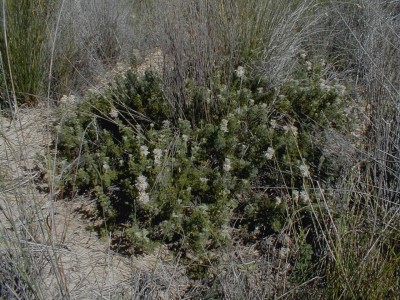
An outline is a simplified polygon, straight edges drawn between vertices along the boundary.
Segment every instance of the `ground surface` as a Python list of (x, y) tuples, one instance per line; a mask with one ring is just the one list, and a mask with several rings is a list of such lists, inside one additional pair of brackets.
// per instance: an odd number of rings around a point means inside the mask
[[(120, 255), (110, 249), (110, 239), (100, 237), (94, 232), (86, 229), (92, 225), (83, 212), (91, 210), (92, 204), (89, 199), (82, 198), (53, 201), (56, 187), (51, 194), (45, 181), (51, 179), (48, 169), (52, 167), (43, 165), (51, 140), (47, 126), (52, 123), (46, 108), (39, 108), (21, 109), (18, 114), (18, 119), (11, 120), (3, 115), (0, 119), (0, 174), (1, 178), (0, 195), (0, 228), (4, 239), (0, 241), (0, 251), (9, 251), (13, 246), (17, 249), (22, 245), (27, 245), (30, 252), (35, 254), (34, 260), (40, 269), (43, 294), (54, 299), (59, 297), (56, 281), (61, 282), (71, 299), (120, 299), (123, 295), (130, 299), (135, 295), (144, 294), (171, 299), (179, 287), (178, 280), (173, 275), (178, 273), (176, 268), (161, 259), (164, 251), (157, 251), (153, 254), (141, 257), (128, 257)], [(186, 283), (182, 283), (183, 289)]]

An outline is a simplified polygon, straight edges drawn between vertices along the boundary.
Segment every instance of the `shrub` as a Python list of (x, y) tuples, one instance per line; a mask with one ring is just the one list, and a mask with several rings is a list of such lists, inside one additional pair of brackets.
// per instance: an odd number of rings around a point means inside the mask
[(337, 127), (342, 126), (346, 119), (342, 109), (343, 101), (343, 87), (324, 80), (323, 85), (320, 71), (317, 67), (301, 74), (301, 78), (283, 84), (280, 89), (264, 90), (262, 78), (248, 78), (242, 73), (237, 73), (237, 78), (230, 89), (215, 76), (216, 87), (213, 91), (197, 86), (189, 86), (190, 108), (196, 112), (196, 105), (207, 104), (218, 108), (212, 116), (206, 117), (200, 112), (194, 120), (174, 119), (162, 92), (160, 80), (156, 74), (148, 72), (140, 79), (132, 72), (118, 79), (103, 95), (91, 94), (61, 126), (59, 148), (61, 155), (71, 163), (71, 169), (64, 179), (64, 192), (89, 192), (98, 199), (99, 216), (105, 220), (108, 228), (118, 231), (122, 223), (129, 228), (126, 232), (137, 251), (146, 251), (155, 241), (176, 244), (182, 250), (202, 253), (206, 250), (221, 246), (230, 240), (235, 227), (260, 237), (279, 231), (285, 222), (285, 211), (290, 202), (301, 206), (299, 198), (306, 202), (315, 198), (312, 188), (313, 179), (333, 181), (337, 173), (330, 161), (322, 152), (322, 144), (314, 143), (314, 131), (327, 124)]

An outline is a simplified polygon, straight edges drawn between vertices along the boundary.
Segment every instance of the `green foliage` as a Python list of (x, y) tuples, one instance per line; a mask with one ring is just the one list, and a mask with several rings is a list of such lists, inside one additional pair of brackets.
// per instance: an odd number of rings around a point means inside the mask
[[(20, 103), (25, 103), (29, 105), (36, 104), (42, 93), (45, 70), (47, 26), (46, 22), (53, 4), (55, 0), (4, 0), (4, 10), (2, 13), (2, 21), (0, 25), (0, 50), (5, 76), (0, 78), (2, 91), (0, 93), (3, 97), (7, 97), (7, 93), (12, 90), (11, 80), (15, 88), (17, 98)], [(6, 99), (2, 98), (0, 102), (5, 102)]]
[[(334, 180), (329, 159), (323, 156), (320, 145), (313, 142), (313, 131), (327, 122), (339, 127), (344, 119), (340, 105), (343, 99), (336, 85), (325, 82), (330, 91), (321, 87), (321, 74), (303, 73), (298, 81), (289, 81), (282, 86), (278, 95), (277, 90), (264, 91), (262, 78), (237, 78), (230, 89), (216, 77), (216, 85), (213, 91), (189, 85), (191, 98), (188, 109), (193, 112), (198, 112), (192, 120), (174, 120), (169, 114), (169, 107), (161, 89), (160, 81), (156, 74), (148, 72), (141, 79), (131, 72), (118, 79), (103, 95), (89, 94), (86, 100), (80, 104), (61, 127), (59, 149), (62, 156), (73, 164), (69, 173), (64, 179), (64, 191), (91, 192), (98, 200), (99, 216), (105, 219), (107, 226), (117, 231), (122, 223), (131, 228), (126, 232), (137, 251), (145, 251), (157, 241), (177, 245), (179, 249), (200, 254), (229, 242), (232, 236), (231, 227), (238, 227), (261, 236), (280, 231), (285, 223), (287, 204), (312, 200), (314, 196), (310, 189), (314, 178), (320, 180)], [(215, 113), (209, 117), (195, 108), (203, 103), (215, 108)]]

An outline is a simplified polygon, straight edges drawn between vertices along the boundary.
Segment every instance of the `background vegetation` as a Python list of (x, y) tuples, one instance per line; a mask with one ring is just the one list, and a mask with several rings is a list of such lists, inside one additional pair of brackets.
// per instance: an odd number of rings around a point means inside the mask
[[(399, 49), (400, 5), (395, 1), (356, 0), (351, 2), (306, 0), (292, 1), (200, 1), (196, 0), (150, 1), (107, 0), (79, 1), (11, 1), (3, 0), (0, 45), (2, 73), (0, 81), (0, 106), (10, 118), (18, 119), (18, 109), (26, 105), (43, 107), (56, 121), (46, 124), (53, 142), (42, 159), (47, 170), (49, 200), (72, 199), (83, 194), (95, 200), (94, 218), (99, 236), (110, 236), (112, 249), (126, 255), (142, 255), (164, 245), (175, 255), (191, 281), (189, 289), (171, 298), (248, 299), (395, 299), (399, 294), (399, 201), (400, 175)], [(22, 244), (25, 235), (32, 235), (32, 227), (18, 229), (15, 223), (11, 234), (2, 223), (5, 238), (1, 239), (0, 297), (15, 299), (46, 299), (45, 283), (38, 281), (41, 261)], [(51, 271), (58, 288), (57, 298), (70, 298), (63, 280), (65, 276), (54, 253)], [(133, 273), (132, 298), (157, 298), (156, 289), (141, 290), (138, 278)], [(11, 219), (6, 199), (23, 196), (5, 189), (1, 211), (7, 220)], [(24, 201), (18, 201), (19, 214), (27, 219), (40, 219), (39, 213), (31, 215)], [(37, 226), (35, 230), (52, 241), (52, 232)], [(150, 281), (148, 286), (157, 286), (157, 281)], [(23, 157), (17, 163), (24, 165)]]

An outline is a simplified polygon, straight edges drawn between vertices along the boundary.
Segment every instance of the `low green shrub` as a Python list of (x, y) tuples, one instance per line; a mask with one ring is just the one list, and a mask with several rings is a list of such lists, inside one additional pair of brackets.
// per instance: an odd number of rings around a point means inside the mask
[[(147, 72), (141, 79), (132, 71), (117, 80), (104, 94), (90, 93), (84, 102), (80, 103), (61, 126), (58, 148), (61, 156), (70, 163), (68, 172), (63, 179), (63, 194), (88, 192), (97, 198), (99, 217), (105, 220), (106, 229), (124, 233), (138, 252), (146, 251), (159, 242), (176, 245), (179, 249), (198, 253), (227, 244), (235, 232), (250, 233), (249, 237), (258, 238), (281, 231), (288, 207), (311, 201), (316, 196), (312, 189), (314, 180), (328, 183), (334, 181), (339, 169), (322, 151), (323, 142), (314, 139), (315, 133), (325, 126), (339, 127), (345, 124), (346, 116), (343, 110), (344, 98), (344, 86), (322, 79), (322, 67), (308, 68), (310, 63), (303, 61), (304, 72), (299, 72), (299, 79), (290, 81), (273, 90), (263, 90), (263, 78), (247, 78), (244, 69), (238, 68), (235, 82), (229, 87), (215, 75), (216, 86), (213, 90), (188, 84), (190, 111), (199, 112), (193, 120), (174, 119), (162, 91), (161, 81), (155, 73)], [(200, 114), (205, 110), (197, 110), (198, 105), (209, 105), (215, 113), (210, 116)]]

